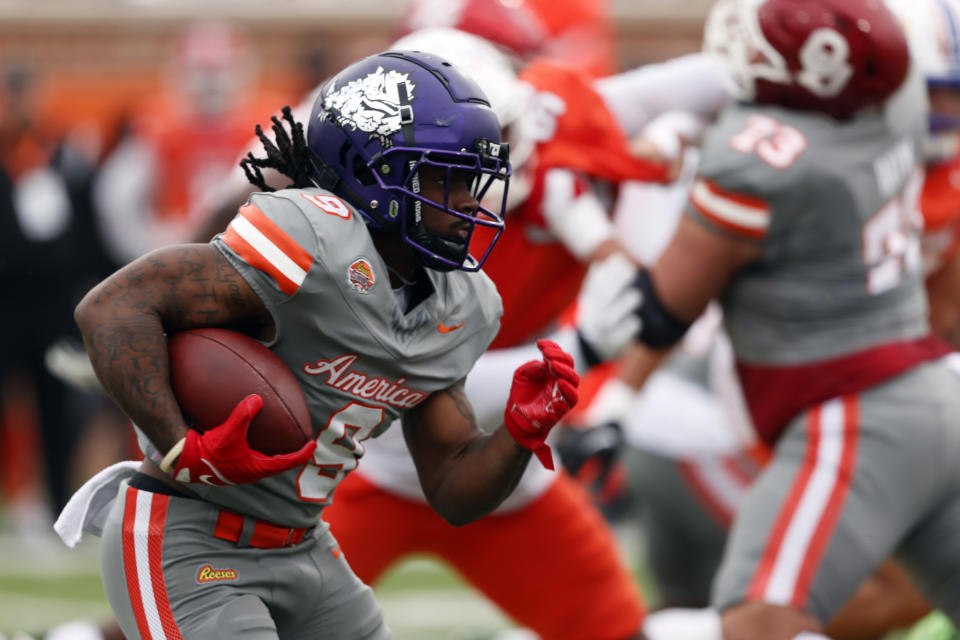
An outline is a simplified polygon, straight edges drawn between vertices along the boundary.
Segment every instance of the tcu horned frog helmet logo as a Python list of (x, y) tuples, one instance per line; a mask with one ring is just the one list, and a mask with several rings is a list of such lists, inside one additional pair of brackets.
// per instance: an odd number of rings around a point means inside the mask
[(376, 136), (384, 147), (388, 147), (392, 144), (389, 136), (401, 129), (401, 125), (412, 120), (412, 111), (408, 104), (414, 99), (415, 84), (409, 80), (409, 74), (385, 69), (378, 65), (375, 71), (361, 78), (353, 80), (338, 88), (334, 82), (327, 90), (324, 100), (324, 107), (328, 112), (332, 109), (337, 112), (337, 123), (341, 126), (368, 132), (372, 137)]

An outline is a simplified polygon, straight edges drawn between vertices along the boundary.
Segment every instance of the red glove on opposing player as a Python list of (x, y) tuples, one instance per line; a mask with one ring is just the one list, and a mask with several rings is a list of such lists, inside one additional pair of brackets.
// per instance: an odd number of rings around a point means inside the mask
[(270, 456), (251, 449), (246, 438), (250, 424), (264, 403), (260, 395), (252, 394), (243, 399), (234, 409), (224, 423), (203, 433), (191, 429), (187, 432), (182, 449), (173, 471), (174, 479), (187, 483), (202, 483), (219, 486), (252, 483), (302, 465), (310, 460), (316, 447), (316, 441), (310, 441), (298, 450), (290, 453)]
[(534, 452), (545, 468), (554, 469), (552, 455), (545, 441), (551, 429), (577, 403), (579, 378), (573, 367), (573, 358), (551, 340), (537, 340), (537, 346), (543, 355), (543, 361), (530, 361), (519, 367), (515, 372), (504, 418), (505, 426), (519, 445)]

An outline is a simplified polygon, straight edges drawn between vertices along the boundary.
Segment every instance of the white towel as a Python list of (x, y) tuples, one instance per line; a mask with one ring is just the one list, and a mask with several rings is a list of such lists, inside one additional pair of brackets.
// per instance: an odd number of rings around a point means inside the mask
[(139, 460), (129, 460), (116, 463), (100, 471), (80, 487), (73, 495), (65, 506), (54, 524), (54, 529), (66, 545), (71, 548), (77, 546), (85, 533), (100, 537), (104, 524), (122, 481), (131, 477), (141, 464)]

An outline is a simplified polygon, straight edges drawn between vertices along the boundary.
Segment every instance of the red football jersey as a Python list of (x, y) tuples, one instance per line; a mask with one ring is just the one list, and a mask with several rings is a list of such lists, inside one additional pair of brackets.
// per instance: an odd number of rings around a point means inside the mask
[(282, 102), (275, 95), (239, 104), (213, 118), (204, 118), (173, 100), (159, 100), (146, 108), (135, 123), (136, 135), (153, 148), (156, 155), (158, 175), (156, 179), (155, 210), (159, 217), (172, 220), (185, 219), (196, 211), (213, 180), (221, 180), (230, 172), (254, 131), (254, 124), (265, 122)]
[[(543, 333), (576, 296), (586, 267), (550, 234), (544, 207), (549, 199), (552, 207), (563, 208), (545, 192), (545, 178), (549, 170), (561, 168), (570, 170), (575, 175), (575, 184), (568, 194), (571, 202), (591, 187), (591, 181), (603, 181), (615, 184), (625, 180), (659, 181), (666, 177), (666, 168), (634, 158), (629, 151), (627, 138), (585, 73), (545, 62), (532, 63), (519, 77), (533, 86), (544, 100), (533, 100), (533, 109), (540, 125), (536, 130), (548, 133), (537, 141), (534, 151), (521, 170), (530, 176), (532, 187), (527, 198), (508, 213), (506, 229), (484, 266), (484, 270), (496, 283), (504, 303), (504, 314), (501, 329), (492, 347), (499, 348), (516, 345)], [(488, 235), (479, 229), (476, 234), (480, 243), (488, 240)]]
[(922, 190), (920, 206), (924, 221), (924, 256), (928, 272), (934, 272), (952, 260), (960, 246), (960, 156), (945, 163), (928, 167)]

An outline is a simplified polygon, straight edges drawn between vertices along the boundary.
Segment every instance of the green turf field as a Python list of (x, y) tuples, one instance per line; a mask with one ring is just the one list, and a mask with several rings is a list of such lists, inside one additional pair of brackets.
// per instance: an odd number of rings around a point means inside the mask
[[(9, 634), (20, 630), (35, 634), (59, 622), (81, 618), (95, 620), (107, 618), (110, 614), (99, 578), (96, 539), (88, 539), (75, 550), (69, 550), (54, 539), (22, 540), (12, 534), (0, 531), (0, 633)], [(441, 565), (426, 558), (415, 558), (404, 562), (389, 573), (377, 588), (377, 595), (384, 607), (385, 615), (398, 640), (487, 640), (514, 625), (454, 574)], [(960, 640), (949, 624), (941, 617), (933, 615), (908, 633), (891, 634), (886, 640)], [(641, 567), (637, 573), (639, 582), (651, 599), (655, 597)], [(628, 535), (621, 539), (630, 545), (637, 542)]]
[[(86, 541), (74, 551), (45, 542), (23, 545), (14, 536), (0, 534), (0, 633), (9, 634), (20, 630), (35, 633), (63, 621), (81, 618), (95, 620), (109, 617), (110, 613), (99, 577), (96, 539)], [(390, 572), (377, 590), (388, 621), (398, 640), (483, 639), (512, 626), (503, 616), (455, 575), (438, 564), (425, 558), (408, 560)]]

